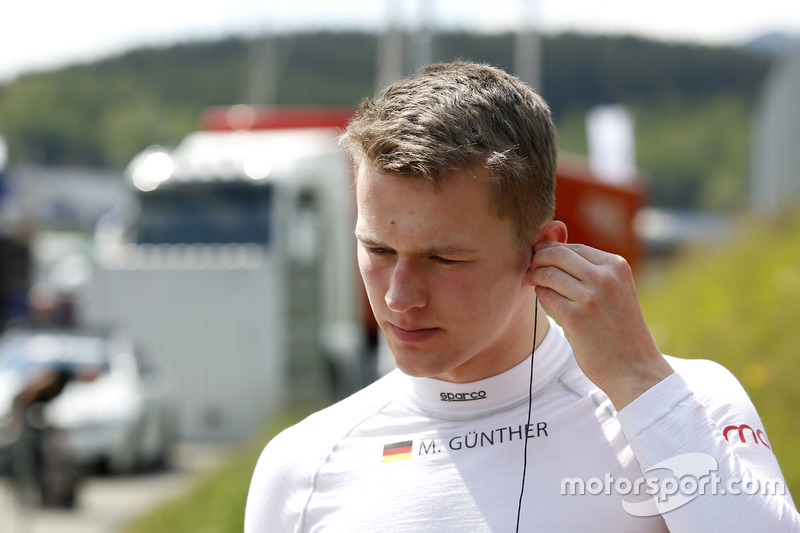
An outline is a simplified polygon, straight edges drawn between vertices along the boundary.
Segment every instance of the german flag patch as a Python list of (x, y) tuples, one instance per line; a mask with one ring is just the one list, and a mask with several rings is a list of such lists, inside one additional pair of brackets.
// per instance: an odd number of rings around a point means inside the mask
[(382, 462), (387, 462), (410, 459), (411, 457), (413, 441), (409, 440), (405, 441), (397, 442), (384, 445), (382, 458)]

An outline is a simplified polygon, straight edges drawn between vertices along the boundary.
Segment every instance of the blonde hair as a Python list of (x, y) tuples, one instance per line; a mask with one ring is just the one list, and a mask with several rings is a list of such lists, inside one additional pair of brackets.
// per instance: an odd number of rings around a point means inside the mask
[(523, 242), (553, 216), (555, 205), (555, 176), (557, 161), (556, 134), (549, 108), (542, 98), (518, 79), (499, 69), (488, 65), (460, 61), (452, 63), (433, 64), (420, 69), (417, 74), (390, 85), (375, 98), (365, 100), (339, 140), (358, 168), (365, 160), (378, 172), (416, 176), (431, 180), (437, 186), (452, 172), (485, 166), (491, 176), (490, 203), (497, 215), (511, 220), (517, 238)]

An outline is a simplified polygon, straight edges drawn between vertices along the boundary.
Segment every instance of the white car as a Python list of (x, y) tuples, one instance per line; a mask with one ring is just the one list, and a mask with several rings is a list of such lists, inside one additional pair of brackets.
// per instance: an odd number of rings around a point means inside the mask
[(7, 448), (13, 438), (6, 430), (10, 427), (12, 405), (15, 395), (38, 373), (55, 368), (91, 367), (100, 369), (99, 375), (92, 381), (71, 380), (59, 395), (45, 406), (42, 414), (45, 424), (58, 430), (72, 460), (81, 465), (103, 464), (110, 473), (125, 473), (164, 461), (175, 436), (174, 414), (164, 384), (160, 383), (157, 374), (143, 360), (130, 339), (121, 333), (71, 330), (31, 330), (11, 330), (0, 338), (0, 450)]

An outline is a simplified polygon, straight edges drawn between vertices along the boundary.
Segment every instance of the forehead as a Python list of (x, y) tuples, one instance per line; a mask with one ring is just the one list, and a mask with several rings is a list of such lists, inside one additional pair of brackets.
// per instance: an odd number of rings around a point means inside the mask
[[(363, 163), (358, 170), (356, 184), (356, 198), (359, 211), (365, 210), (369, 211), (379, 206), (385, 209), (389, 207), (396, 208), (405, 207), (412, 211), (418, 211), (425, 207), (437, 206), (469, 209), (474, 215), (488, 213), (488, 183), (470, 171), (458, 171), (444, 176), (436, 182), (420, 176), (380, 172)], [(452, 209), (450, 214), (454, 214), (460, 209)]]
[(460, 171), (447, 175), (437, 187), (429, 180), (420, 177), (379, 173), (367, 165), (360, 165), (356, 185), (358, 217), (356, 230), (360, 239), (386, 243), (388, 239), (413, 240), (420, 246), (434, 245), (469, 247), (472, 243), (488, 237), (495, 239), (502, 233), (512, 234), (509, 220), (499, 218), (489, 206), (488, 193), (489, 181), (472, 171)]

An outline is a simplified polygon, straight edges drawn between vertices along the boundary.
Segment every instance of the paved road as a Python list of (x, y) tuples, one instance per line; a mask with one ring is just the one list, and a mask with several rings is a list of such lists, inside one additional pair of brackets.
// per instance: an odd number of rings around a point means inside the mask
[(219, 465), (224, 458), (225, 448), (217, 446), (190, 444), (182, 444), (176, 447), (172, 466), (165, 471), (131, 476), (89, 477), (81, 487), (78, 506), (72, 510), (23, 509), (19, 506), (6, 478), (0, 478), (0, 533), (117, 533), (123, 526), (162, 502), (179, 495), (190, 488), (197, 474)]

